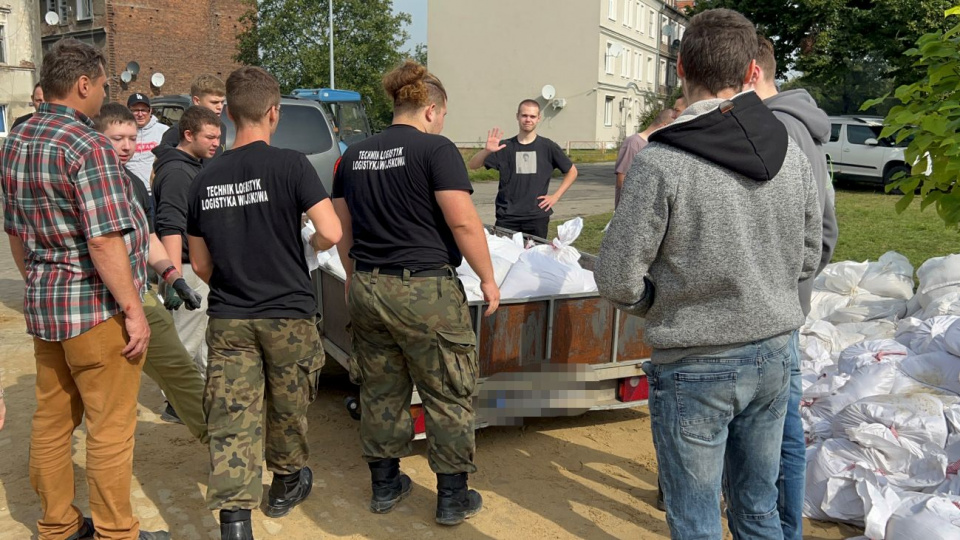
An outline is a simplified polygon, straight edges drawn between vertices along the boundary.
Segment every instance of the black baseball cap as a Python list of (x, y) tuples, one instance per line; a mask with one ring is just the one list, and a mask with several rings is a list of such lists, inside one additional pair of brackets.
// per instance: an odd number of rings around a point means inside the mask
[(133, 93), (128, 99), (127, 103), (127, 107), (129, 108), (136, 104), (140, 104), (140, 103), (150, 106), (150, 101), (147, 95), (140, 93)]

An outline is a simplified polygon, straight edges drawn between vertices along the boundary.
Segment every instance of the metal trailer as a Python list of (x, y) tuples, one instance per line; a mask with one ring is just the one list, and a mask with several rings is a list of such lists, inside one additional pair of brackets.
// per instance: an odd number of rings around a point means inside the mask
[[(620, 312), (596, 293), (586, 293), (504, 300), (495, 314), (490, 317), (482, 316), (487, 304), (481, 301), (469, 301), (469, 309), (477, 337), (480, 377), (474, 397), (478, 428), (493, 424), (515, 424), (524, 417), (576, 415), (586, 411), (635, 407), (647, 403), (648, 385), (641, 364), (650, 357), (651, 350), (643, 341), (643, 319)], [(326, 353), (347, 369), (352, 349), (344, 293), (344, 280), (321, 266), (313, 275), (320, 314), (318, 324)], [(489, 386), (495, 380), (500, 388), (531, 388), (517, 382), (533, 383), (534, 390), (515, 392), (513, 398), (504, 401), (505, 391), (482, 399), (485, 385)], [(423, 436), (424, 422), (420, 398), (414, 389), (411, 411), (418, 439)], [(582, 252), (580, 262), (583, 268), (592, 271), (597, 257)], [(528, 406), (520, 406), (521, 415), (499, 410), (526, 401)], [(357, 419), (356, 401), (348, 397), (347, 407)], [(511, 232), (488, 227), (492, 231), (506, 234)], [(538, 243), (546, 243), (543, 239), (527, 236)], [(529, 406), (531, 396), (537, 406)]]

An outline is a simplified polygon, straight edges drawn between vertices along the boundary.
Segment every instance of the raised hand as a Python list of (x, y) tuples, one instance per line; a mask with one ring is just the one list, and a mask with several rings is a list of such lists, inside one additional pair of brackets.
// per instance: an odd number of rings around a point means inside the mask
[(506, 145), (501, 143), (503, 132), (498, 128), (494, 128), (488, 131), (488, 138), (484, 149), (492, 153), (503, 149)]

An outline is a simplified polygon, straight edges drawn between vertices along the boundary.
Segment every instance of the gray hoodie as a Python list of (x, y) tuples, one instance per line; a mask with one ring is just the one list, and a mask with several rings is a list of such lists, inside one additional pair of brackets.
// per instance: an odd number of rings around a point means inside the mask
[(169, 127), (159, 122), (155, 116), (151, 115), (147, 124), (137, 130), (137, 141), (135, 153), (127, 164), (127, 168), (144, 183), (150, 193), (152, 193), (150, 179), (155, 157), (152, 150), (159, 145), (163, 134)]
[[(816, 103), (806, 90), (799, 89), (782, 92), (763, 101), (784, 125), (789, 135), (797, 144), (810, 161), (817, 184), (822, 212), (822, 221), (823, 227), (821, 259), (816, 274), (819, 274), (830, 261), (835, 250), (838, 236), (838, 229), (835, 210), (835, 194), (822, 144), (829, 142), (831, 124), (828, 116)], [(814, 276), (800, 282), (799, 289), (801, 306), (805, 315), (809, 313)]]
[(594, 271), (599, 292), (623, 310), (646, 318), (645, 340), (654, 348), (653, 362), (668, 363), (690, 355), (721, 352), (744, 344), (781, 335), (799, 328), (805, 320), (798, 299), (798, 282), (814, 275), (821, 258), (821, 210), (818, 192), (809, 161), (772, 113), (752, 91), (728, 100), (712, 99), (691, 104), (675, 123), (652, 134), (649, 146), (637, 155), (626, 177), (620, 204), (605, 236)]

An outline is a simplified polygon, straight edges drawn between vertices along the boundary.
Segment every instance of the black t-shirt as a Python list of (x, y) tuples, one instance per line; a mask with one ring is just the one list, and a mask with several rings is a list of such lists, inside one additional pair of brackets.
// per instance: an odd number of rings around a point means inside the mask
[(122, 172), (125, 180), (131, 183), (136, 201), (144, 211), (148, 224), (148, 233), (155, 233), (155, 208), (152, 197), (147, 190), (143, 182), (124, 166)]
[(489, 155), (484, 161), (484, 166), (488, 169), (497, 169), (500, 174), (499, 188), (496, 200), (496, 215), (497, 219), (508, 218), (542, 218), (550, 215), (553, 211), (545, 212), (539, 206), (538, 197), (547, 195), (550, 179), (554, 169), (558, 169), (565, 174), (571, 169), (572, 163), (559, 146), (551, 140), (538, 135), (531, 144), (520, 144), (516, 137), (501, 141), (506, 147)]
[(226, 319), (286, 318), (301, 319), (316, 315), (316, 303), (300, 234), (302, 213), (328, 197), (315, 170), (303, 154), (292, 150), (271, 147), (263, 142), (254, 142), (228, 151), (205, 167), (195, 178), (191, 186), (187, 230), (189, 235), (203, 238), (211, 255), (213, 265), (208, 313), (211, 317)]
[(473, 191), (462, 157), (453, 143), (443, 136), (424, 133), (409, 125), (393, 125), (379, 134), (350, 146), (343, 156), (334, 178), (333, 197), (345, 199), (350, 211), (354, 244), (349, 254), (354, 260), (378, 266), (402, 267), (414, 271), (440, 268), (446, 265), (460, 266), (462, 257), (435, 197), (435, 191), (454, 190)]

